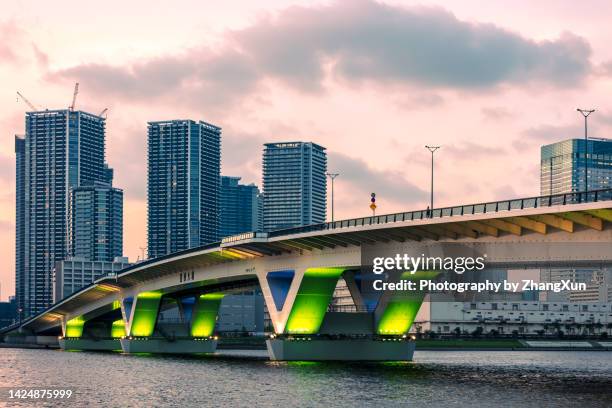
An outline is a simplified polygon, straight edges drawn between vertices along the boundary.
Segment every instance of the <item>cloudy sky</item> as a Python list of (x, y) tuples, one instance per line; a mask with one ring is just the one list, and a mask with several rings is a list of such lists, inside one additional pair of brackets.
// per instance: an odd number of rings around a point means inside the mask
[(0, 181), (0, 278), (2, 300), (14, 293), (14, 203), (15, 199), (13, 134), (23, 134), (25, 105), (15, 99), (18, 90), (40, 107), (63, 108), (70, 104), (74, 82), (81, 82), (77, 108), (97, 113), (108, 107), (107, 136), (107, 160), (115, 170), (115, 185), (125, 190), (125, 253), (134, 261), (146, 243), (146, 121), (181, 118), (209, 121), (222, 127), (222, 173), (260, 184), (262, 142), (311, 140), (328, 147), (329, 169), (342, 174), (336, 181), (336, 218), (367, 215), (370, 191), (377, 192), (380, 213), (421, 208), (427, 205), (430, 157), (424, 144), (443, 145), (437, 154), (436, 204), (447, 205), (538, 194), (539, 145), (582, 135), (582, 123), (575, 110), (577, 106), (598, 108), (591, 121), (592, 136), (609, 137), (612, 132), (612, 46), (612, 2), (594, 0), (583, 6), (574, 1), (373, 1), (368, 0), (336, 1), (226, 0), (222, 2), (186, 1), (106, 1), (93, 8), (76, 1), (40, 2), (23, 0), (4, 3), (0, 23)]

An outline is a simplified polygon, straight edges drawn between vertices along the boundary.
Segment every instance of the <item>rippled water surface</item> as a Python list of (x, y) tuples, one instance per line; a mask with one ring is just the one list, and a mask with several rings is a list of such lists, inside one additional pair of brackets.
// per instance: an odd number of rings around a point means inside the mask
[(265, 352), (252, 351), (244, 352), (236, 351), (214, 356), (178, 357), (147, 355), (125, 355), (118, 353), (72, 352), (48, 350), (0, 349), (0, 386), (68, 387), (75, 389), (74, 406), (138, 406), (146, 407), (169, 406), (181, 407), (192, 406), (308, 407), (313, 406), (335, 407), (388, 406), (445, 406), (547, 407), (551, 406), (612, 407), (612, 352), (447, 351), (416, 351), (414, 363), (292, 363), (267, 361)]

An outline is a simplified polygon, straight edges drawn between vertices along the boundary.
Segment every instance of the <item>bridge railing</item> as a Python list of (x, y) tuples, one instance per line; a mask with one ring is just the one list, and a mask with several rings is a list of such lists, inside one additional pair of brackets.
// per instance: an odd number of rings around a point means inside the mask
[(499, 212), (533, 208), (594, 202), (612, 200), (612, 188), (583, 192), (576, 192), (499, 201), (481, 203), (415, 211), (357, 218), (272, 231), (267, 233), (267, 237), (275, 237), (310, 232), (350, 227), (355, 227), (379, 224), (417, 220)]

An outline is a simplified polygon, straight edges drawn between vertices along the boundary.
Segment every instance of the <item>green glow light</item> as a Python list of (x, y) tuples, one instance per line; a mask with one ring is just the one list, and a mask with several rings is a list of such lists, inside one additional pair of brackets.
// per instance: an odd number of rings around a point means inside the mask
[(66, 322), (66, 330), (65, 337), (74, 338), (78, 338), (82, 337), (83, 330), (85, 321), (81, 315), (77, 317), (72, 319)]
[(213, 334), (221, 301), (225, 295), (221, 293), (210, 293), (206, 294), (200, 295), (197, 300), (193, 313), (190, 333), (192, 337), (206, 337)]
[(302, 280), (285, 328), (285, 332), (289, 334), (314, 334), (318, 332), (321, 325), (339, 278), (345, 268), (310, 268), (305, 271), (304, 276)]
[(111, 337), (114, 338), (120, 338), (125, 336), (126, 335), (125, 326), (125, 322), (121, 319), (120, 319), (113, 322), (111, 328)]
[(138, 337), (150, 337), (154, 331), (162, 296), (161, 292), (142, 292), (137, 296), (134, 308), (131, 326), (130, 327), (130, 335)]
[[(392, 297), (378, 322), (376, 330), (379, 335), (403, 335), (409, 330), (421, 306), (424, 297), (424, 293), (414, 292), (399, 292)], [(435, 271), (419, 271), (413, 274), (406, 272), (401, 275), (401, 279), (408, 280), (414, 280), (433, 279), (440, 273)]]
[(410, 301), (406, 300), (393, 300), (389, 302), (378, 323), (377, 333), (383, 335), (401, 335), (407, 332), (412, 324), (417, 313), (422, 303), (423, 297), (419, 300), (414, 300)]

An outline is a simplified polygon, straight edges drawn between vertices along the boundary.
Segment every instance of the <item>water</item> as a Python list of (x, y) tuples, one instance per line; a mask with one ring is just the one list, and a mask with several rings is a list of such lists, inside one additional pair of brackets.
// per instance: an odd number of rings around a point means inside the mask
[(118, 353), (71, 352), (52, 350), (0, 349), (0, 386), (28, 387), (67, 387), (75, 389), (74, 406), (186, 407), (190, 406), (275, 407), (365, 407), (369, 406), (384, 407), (410, 406), (433, 407), (493, 406), (500, 407), (548, 407), (553, 406), (612, 407), (612, 352), (466, 351), (416, 351), (414, 363), (343, 363), (269, 362), (264, 351), (228, 351), (216, 356), (179, 357), (152, 355), (126, 355)]

